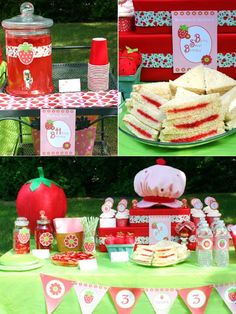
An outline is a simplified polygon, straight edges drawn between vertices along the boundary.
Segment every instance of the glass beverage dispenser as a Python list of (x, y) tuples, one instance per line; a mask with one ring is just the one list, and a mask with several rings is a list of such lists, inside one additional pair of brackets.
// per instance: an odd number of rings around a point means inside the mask
[(2, 25), (5, 30), (7, 63), (8, 69), (8, 81), (7, 92), (12, 95), (25, 97), (42, 95), (50, 93), (54, 90), (52, 79), (52, 49), (51, 38), (49, 29), (53, 24), (53, 20), (34, 15), (34, 7), (30, 2), (25, 2), (20, 7), (21, 15), (5, 20), (3, 20)]

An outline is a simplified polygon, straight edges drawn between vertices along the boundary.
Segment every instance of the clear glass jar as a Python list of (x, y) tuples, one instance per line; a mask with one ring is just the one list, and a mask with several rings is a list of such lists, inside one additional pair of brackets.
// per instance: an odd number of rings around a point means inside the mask
[(3, 21), (2, 25), (5, 31), (6, 51), (8, 74), (8, 81), (7, 92), (12, 95), (17, 96), (27, 97), (47, 94), (52, 92), (54, 88), (52, 80), (52, 49), (51, 38), (49, 29), (53, 24), (53, 20), (34, 15), (34, 7), (30, 2), (26, 2), (21, 5), (20, 10), (21, 14), (15, 17)]
[(44, 217), (44, 212), (41, 212), (41, 219), (39, 220), (37, 220), (37, 225), (35, 231), (35, 238), (36, 248), (39, 249), (49, 249), (50, 251), (52, 250), (53, 238), (53, 232), (50, 220), (49, 221), (45, 215)]
[(13, 249), (16, 254), (26, 254), (30, 253), (30, 229), (28, 228), (29, 222), (26, 217), (18, 217), (15, 222), (15, 226), (13, 232)]

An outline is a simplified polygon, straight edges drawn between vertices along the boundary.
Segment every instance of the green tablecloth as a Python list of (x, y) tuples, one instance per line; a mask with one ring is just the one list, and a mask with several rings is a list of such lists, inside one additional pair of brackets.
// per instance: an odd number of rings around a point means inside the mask
[[(44, 266), (40, 269), (24, 272), (0, 272), (0, 314), (34, 314), (46, 313), (45, 302), (40, 278), (39, 274), (42, 273), (71, 280), (75, 280), (87, 283), (91, 283), (112, 286), (146, 288), (144, 287), (183, 288), (192, 287), (236, 281), (236, 259), (235, 252), (231, 250), (230, 255), (230, 266), (226, 268), (210, 267), (212, 268), (201, 268), (197, 266), (196, 261), (195, 252), (192, 253), (190, 259), (184, 263), (169, 267), (163, 268), (152, 268), (135, 265), (131, 263), (111, 263), (107, 253), (98, 253), (97, 258), (99, 268), (95, 271), (86, 272), (82, 272), (76, 268), (55, 266), (49, 261), (44, 261)], [(55, 313), (81, 313), (75, 292), (72, 288), (71, 291), (66, 295), (61, 303), (55, 311)], [(218, 313), (223, 314), (230, 313), (224, 302), (214, 288), (212, 292), (205, 314), (214, 314)], [(116, 313), (116, 311), (108, 293), (107, 293), (93, 313), (108, 314)], [(135, 314), (146, 313), (144, 314), (155, 313), (152, 307), (144, 292), (136, 305), (133, 312)], [(172, 314), (186, 314), (190, 312), (178, 296), (170, 312)]]
[(134, 139), (120, 131), (119, 132), (119, 156), (180, 156), (236, 156), (236, 135), (234, 134), (217, 141), (207, 144), (200, 146), (184, 149), (168, 149), (157, 147), (152, 146), (140, 143)]

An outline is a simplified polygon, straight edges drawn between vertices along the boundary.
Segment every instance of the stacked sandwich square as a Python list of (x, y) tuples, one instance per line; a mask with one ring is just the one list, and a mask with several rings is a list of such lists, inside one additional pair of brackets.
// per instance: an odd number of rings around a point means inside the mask
[(132, 256), (132, 261), (146, 265), (159, 266), (166, 266), (170, 265), (175, 264), (187, 258), (189, 254), (189, 252), (186, 246), (171, 241), (163, 240), (158, 243), (154, 245), (138, 245), (135, 251)]
[(125, 115), (123, 120), (127, 128), (137, 136), (143, 138), (151, 140), (157, 140), (158, 138), (163, 142), (192, 142), (214, 136), (225, 132), (225, 129), (230, 129), (235, 127), (236, 117), (235, 103), (236, 97), (236, 81), (222, 73), (212, 69), (206, 68), (201, 65), (192, 69), (174, 81), (138, 85), (134, 85), (131, 95), (131, 99), (127, 100), (126, 104), (129, 114)]

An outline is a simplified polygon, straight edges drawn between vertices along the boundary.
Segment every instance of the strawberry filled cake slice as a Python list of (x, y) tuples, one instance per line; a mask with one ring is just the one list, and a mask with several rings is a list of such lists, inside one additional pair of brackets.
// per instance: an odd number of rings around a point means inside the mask
[(225, 132), (225, 128), (221, 111), (220, 99), (219, 94), (213, 94), (209, 95), (203, 95), (196, 98), (194, 97), (177, 98), (170, 101), (162, 107), (162, 109), (166, 115), (166, 119), (163, 123), (163, 128), (160, 136), (160, 140), (166, 142), (192, 142), (214, 136)]
[(158, 137), (159, 133), (160, 132), (150, 127), (143, 123), (134, 116), (135, 115), (130, 114), (126, 114), (123, 119), (123, 121), (127, 128), (135, 135), (140, 138), (156, 141)]

